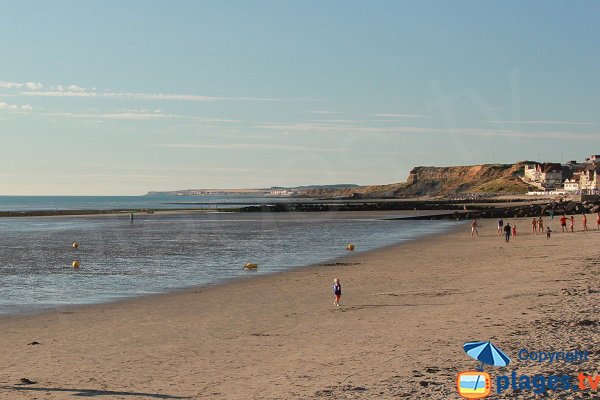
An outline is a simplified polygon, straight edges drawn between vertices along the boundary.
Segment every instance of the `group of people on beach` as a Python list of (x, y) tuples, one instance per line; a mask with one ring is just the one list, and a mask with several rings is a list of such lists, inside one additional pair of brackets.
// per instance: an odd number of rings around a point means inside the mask
[[(511, 237), (514, 238), (517, 236), (517, 228), (516, 224), (510, 225), (509, 221), (505, 226), (503, 218), (499, 218), (497, 228), (497, 236), (504, 234), (505, 241), (508, 243)], [(532, 234), (536, 235), (546, 233), (546, 238), (550, 240), (552, 232), (553, 232), (549, 225), (544, 232), (544, 221), (542, 217), (532, 218)], [(560, 218), (560, 224), (563, 232), (568, 232), (567, 227), (567, 222), (569, 222), (569, 226), (570, 232), (574, 232), (575, 219), (573, 215), (571, 215), (569, 220), (564, 213)], [(338, 307), (342, 292), (340, 280), (335, 277), (332, 287), (335, 298), (334, 305)], [(478, 236), (478, 229), (479, 225), (476, 218), (471, 223), (471, 236), (473, 237)], [(587, 218), (586, 214), (582, 214), (582, 227), (584, 232), (588, 230), (587, 223)], [(600, 211), (597, 214), (597, 230), (600, 230)]]
[[(509, 242), (511, 237), (514, 238), (517, 236), (517, 229), (516, 224), (510, 225), (510, 223), (504, 224), (504, 221), (501, 216), (498, 220), (497, 229), (497, 236), (504, 235), (505, 241)], [(533, 217), (531, 222), (532, 230), (532, 234), (537, 235), (546, 233), (547, 239), (551, 238), (552, 229), (549, 226), (544, 229), (544, 221), (542, 217)], [(564, 213), (560, 218), (560, 223), (562, 232), (574, 232), (575, 228), (575, 217), (571, 215), (569, 220)], [(471, 224), (471, 237), (479, 236), (477, 227), (480, 227), (475, 218)], [(582, 231), (588, 231), (587, 220), (587, 215), (582, 213)], [(597, 230), (600, 230), (600, 211), (597, 214)], [(567, 229), (567, 223), (569, 223), (569, 229)]]
[[(574, 228), (575, 222), (573, 214), (568, 219), (564, 213), (559, 219), (562, 231), (563, 232), (574, 232)], [(583, 232), (588, 231), (587, 218), (587, 214), (582, 214), (582, 220), (581, 218), (582, 228)], [(600, 231), (600, 212), (598, 212), (596, 221), (597, 225), (596, 229)], [(569, 227), (567, 230), (567, 221), (569, 223)]]

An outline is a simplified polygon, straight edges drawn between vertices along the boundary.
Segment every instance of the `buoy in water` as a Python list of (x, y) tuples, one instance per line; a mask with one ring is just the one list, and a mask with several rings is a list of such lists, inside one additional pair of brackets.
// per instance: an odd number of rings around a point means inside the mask
[(80, 261), (76, 260), (72, 262), (72, 267), (75, 268), (79, 268), (81, 264)]
[(74, 242), (72, 245), (73, 248), (76, 249), (79, 247), (79, 243), (78, 242)]
[(355, 249), (355, 245), (353, 244), (348, 244), (346, 248), (347, 250), (352, 251)]
[(254, 263), (248, 263), (244, 265), (244, 269), (257, 269), (258, 265)]

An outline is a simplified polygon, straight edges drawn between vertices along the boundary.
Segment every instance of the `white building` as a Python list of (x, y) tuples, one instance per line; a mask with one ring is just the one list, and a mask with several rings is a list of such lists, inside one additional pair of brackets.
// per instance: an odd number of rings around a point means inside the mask
[(585, 167), (585, 169), (581, 172), (580, 183), (579, 181), (581, 191), (596, 191), (600, 190), (600, 164), (592, 164)]
[(540, 182), (541, 178), (541, 174), (538, 168), (539, 164), (526, 164), (525, 167), (524, 173), (524, 177), (525, 181), (534, 182)]
[(579, 183), (578, 179), (574, 177), (571, 179), (566, 179), (564, 183), (564, 190), (567, 192), (577, 192), (580, 190)]
[(540, 184), (541, 188), (547, 189), (551, 189), (559, 187), (562, 185), (562, 166), (558, 163), (549, 163), (539, 164), (531, 164), (525, 165), (524, 176), (524, 181)]

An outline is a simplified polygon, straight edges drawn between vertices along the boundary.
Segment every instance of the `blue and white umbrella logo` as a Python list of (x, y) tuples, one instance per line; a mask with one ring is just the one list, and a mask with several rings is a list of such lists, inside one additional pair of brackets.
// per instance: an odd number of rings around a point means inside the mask
[(490, 342), (488, 340), (483, 342), (466, 342), (463, 347), (465, 352), (474, 359), (482, 363), (482, 368), (484, 363), (485, 364), (502, 367), (507, 365), (511, 362), (510, 358)]

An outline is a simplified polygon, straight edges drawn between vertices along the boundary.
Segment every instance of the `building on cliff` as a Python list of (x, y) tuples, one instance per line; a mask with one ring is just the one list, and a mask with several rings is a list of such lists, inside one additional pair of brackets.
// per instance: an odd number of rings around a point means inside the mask
[(594, 164), (592, 163), (585, 167), (581, 174), (579, 183), (581, 191), (588, 194), (597, 194), (600, 190), (600, 164)]
[(563, 180), (563, 166), (559, 163), (542, 163), (544, 164), (535, 163), (525, 165), (524, 174), (524, 180), (546, 190), (549, 189), (553, 189), (561, 187)]

